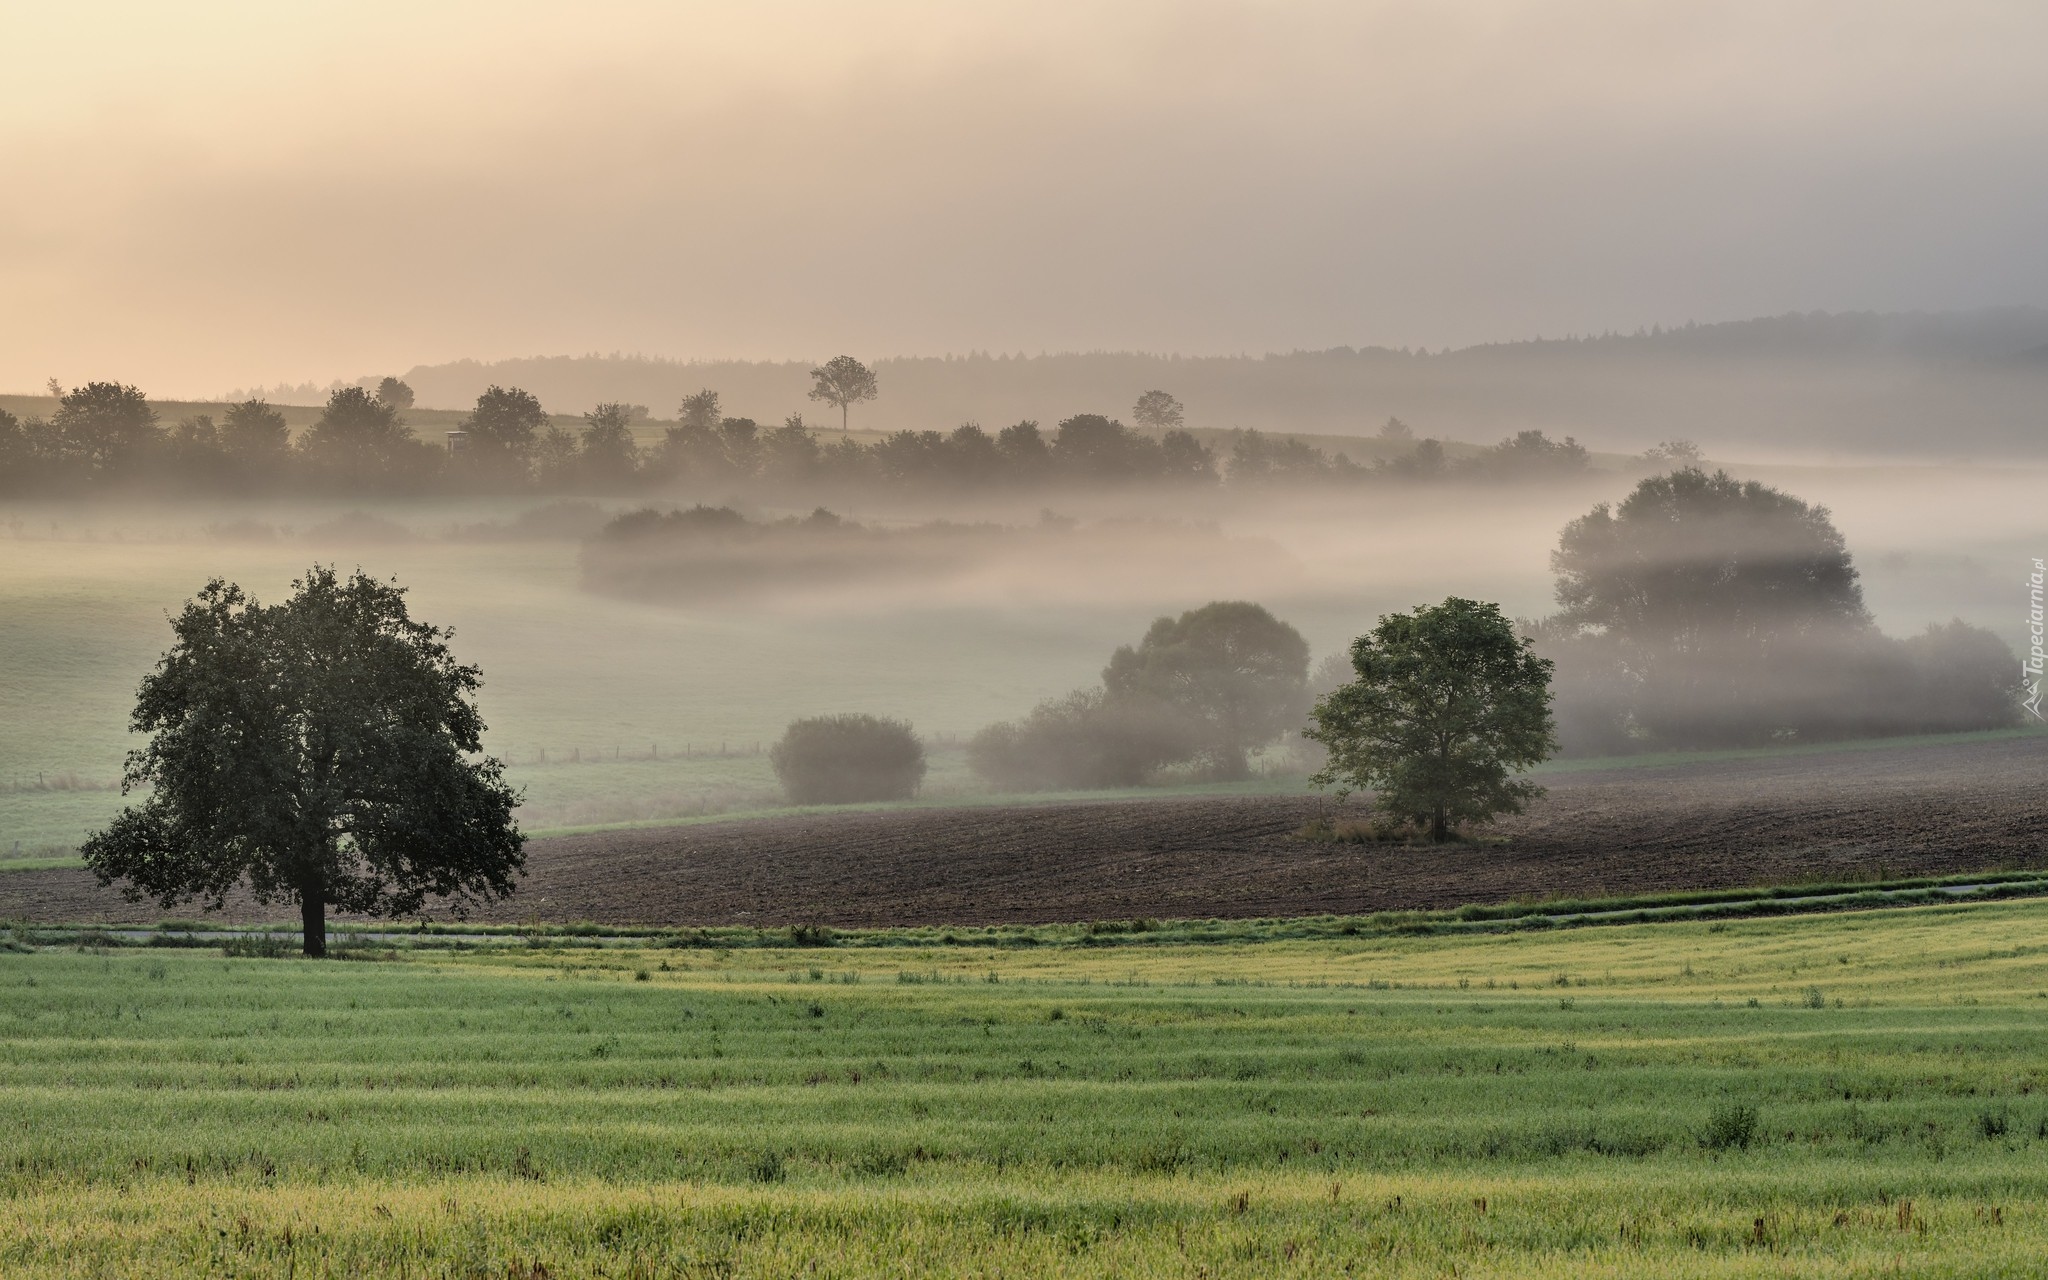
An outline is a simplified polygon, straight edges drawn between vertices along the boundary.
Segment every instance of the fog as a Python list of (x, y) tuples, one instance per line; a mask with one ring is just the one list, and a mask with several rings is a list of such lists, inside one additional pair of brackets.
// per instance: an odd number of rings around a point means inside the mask
[[(290, 499), (94, 504), (12, 501), (0, 509), (0, 850), (65, 846), (119, 803), (107, 786), (118, 775), (133, 687), (171, 638), (165, 617), (215, 574), (273, 601), (313, 561), (360, 568), (408, 586), (415, 615), (454, 628), (457, 655), (483, 668), (487, 747), (511, 761), (533, 828), (757, 809), (780, 801), (759, 749), (796, 716), (855, 710), (911, 719), (934, 752), (927, 797), (967, 799), (986, 790), (967, 770), (958, 745), (978, 729), (1095, 682), (1114, 647), (1135, 642), (1152, 618), (1218, 599), (1254, 599), (1303, 632), (1317, 660), (1339, 651), (1383, 614), (1456, 595), (1499, 602), (1513, 617), (1536, 618), (1554, 610), (1549, 556), (1566, 522), (1628, 494), (1636, 474), (1596, 472), (1552, 485), (1270, 490), (1255, 493), (1075, 492), (1042, 498), (936, 497), (892, 506), (877, 497), (841, 514), (875, 537), (819, 574), (813, 548), (749, 544), (739, 576), (713, 574), (645, 591), (591, 582), (584, 562), (592, 526), (630, 508), (681, 509), (715, 492), (562, 505), (529, 498), (354, 501)], [(1736, 468), (1833, 509), (1879, 627), (1901, 637), (1957, 616), (2024, 646), (2024, 573), (2042, 548), (2037, 496), (2048, 475), (2032, 468)], [(759, 523), (808, 514), (755, 504), (742, 514)], [(948, 521), (936, 561), (921, 550), (936, 521)], [(1289, 768), (1283, 743), (1263, 763)]]
[(621, 350), (687, 358), (1110, 349), (1197, 353), (1468, 343), (1823, 309), (1940, 309), (2048, 299), (2048, 170), (2015, 159), (2043, 152), (2048, 86), (2037, 68), (2048, 12), (2028, 3), (1408, 3), (823, 3), (361, 4), (332, 6), (90, 1), (11, 8), (1, 28), (16, 56), (1, 87), (0, 392), (116, 375), (171, 397), (478, 357)]
[[(0, 17), (13, 58), (0, 92), (0, 706), (0, 847), (64, 847), (111, 810), (134, 686), (169, 639), (164, 617), (215, 574), (273, 601), (314, 560), (397, 578), (484, 674), (489, 747), (511, 761), (533, 828), (742, 811), (778, 801), (759, 749), (796, 716), (853, 710), (911, 719), (934, 751), (928, 798), (985, 795), (959, 745), (979, 729), (1090, 685), (1153, 618), (1229, 598), (1262, 603), (1327, 659), (1384, 613), (1462, 595), (1534, 624), (1555, 610), (1550, 556), (1566, 523), (1630, 492), (1661, 441), (1832, 510), (1876, 626), (1901, 639), (1955, 617), (2023, 645), (2023, 571), (2048, 550), (2040, 409), (2048, 392), (2048, 168), (2019, 159), (2048, 152), (2048, 10), (2021, 3), (1348, 3), (786, 2), (276, 5), (88, 0)], [(852, 407), (850, 433), (808, 397), (812, 366), (843, 353), (873, 365), (881, 395)], [(631, 545), (603, 532), (637, 509), (725, 532)], [(1156, 390), (1179, 400), (1137, 433), (1108, 422)], [(502, 439), (463, 416), (491, 385), (500, 392)], [(97, 419), (44, 394), (103, 383)], [(1575, 670), (1573, 697), (1598, 697), (1613, 672)], [(690, 424), (678, 403), (707, 389), (725, 397)], [(610, 435), (575, 415), (611, 403)], [(1281, 742), (1256, 767), (1297, 767)], [(276, 402), (228, 409), (229, 388)]]

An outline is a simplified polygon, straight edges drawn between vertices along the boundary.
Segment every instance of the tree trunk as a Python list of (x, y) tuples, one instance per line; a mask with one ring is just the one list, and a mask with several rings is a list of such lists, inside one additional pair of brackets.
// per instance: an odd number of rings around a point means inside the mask
[(1431, 827), (1431, 841), (1437, 843), (1443, 843), (1447, 838), (1448, 833), (1447, 814), (1445, 807), (1440, 805), (1433, 809)]
[(846, 434), (848, 430), (850, 405), (847, 403), (842, 403), (842, 435)]
[(303, 933), (303, 954), (309, 958), (324, 958), (326, 954), (326, 927), (324, 894), (316, 891), (302, 891), (301, 902)]

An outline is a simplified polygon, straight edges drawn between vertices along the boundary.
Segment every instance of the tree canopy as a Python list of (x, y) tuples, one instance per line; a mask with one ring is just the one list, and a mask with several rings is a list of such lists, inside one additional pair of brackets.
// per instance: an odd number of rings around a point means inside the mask
[(413, 389), (405, 382), (394, 376), (385, 376), (379, 383), (375, 391), (375, 399), (400, 411), (413, 407), (415, 400)]
[(1253, 602), (1218, 601), (1173, 617), (1157, 618), (1138, 645), (1117, 648), (1103, 674), (1104, 687), (1111, 701), (1158, 701), (1186, 719), (1198, 751), (1219, 777), (1240, 778), (1248, 773), (1247, 753), (1297, 724), (1303, 709), (1309, 650), (1298, 631)]
[(678, 407), (677, 426), (687, 429), (711, 430), (716, 428), (721, 419), (720, 397), (718, 392), (708, 389), (702, 390), (684, 398)]
[(1869, 624), (1852, 558), (1828, 511), (1758, 482), (1687, 468), (1643, 480), (1616, 509), (1602, 503), (1566, 527), (1552, 561), (1564, 620), (1611, 633), (1630, 645), (1693, 657), (1704, 647), (1734, 643), (1763, 647), (1792, 635), (1833, 628), (1861, 629)]
[(588, 480), (601, 487), (610, 488), (627, 485), (633, 477), (638, 450), (630, 427), (635, 416), (634, 407), (617, 401), (599, 404), (584, 416), (585, 427), (581, 433), (582, 464)]
[[(1297, 438), (1233, 431), (1225, 445), (1227, 473), (1220, 475), (1217, 451), (1183, 428), (1137, 430), (1095, 412), (1072, 415), (1050, 431), (1029, 420), (991, 432), (969, 421), (949, 430), (904, 430), (865, 444), (843, 435), (829, 446), (795, 413), (774, 429), (722, 413), (719, 393), (707, 388), (685, 398), (661, 442), (649, 449), (629, 448), (631, 423), (647, 415), (641, 405), (602, 404), (578, 432), (555, 424), (534, 396), (519, 387), (490, 387), (466, 418), (459, 450), (418, 441), (400, 413), (405, 397), (394, 388), (337, 387), (316, 422), (293, 442), (283, 414), (259, 398), (188, 417), (166, 432), (139, 389), (98, 382), (64, 396), (54, 421), (32, 416), (0, 422), (0, 493), (321, 491), (326, 492), (648, 490), (679, 483), (727, 486), (752, 498), (803, 505), (875, 486), (1024, 489), (1060, 486), (1336, 486), (1460, 479), (1569, 482), (1584, 466), (1584, 449), (1530, 432), (1453, 460), (1436, 440), (1419, 441), (1409, 456), (1360, 463)], [(1142, 414), (1150, 425), (1170, 422), (1178, 404), (1169, 396)]]
[(260, 399), (250, 399), (229, 407), (222, 421), (219, 434), (221, 445), (229, 456), (243, 463), (269, 469), (280, 467), (290, 450), (290, 433), (283, 414)]
[(844, 714), (803, 719), (792, 722), (770, 751), (770, 762), (791, 801), (798, 804), (833, 804), (908, 799), (915, 795), (927, 768), (923, 745), (908, 722), (862, 714)]
[(95, 477), (121, 473), (160, 439), (157, 414), (137, 387), (111, 382), (91, 382), (62, 396), (50, 423), (67, 456)]
[(1550, 662), (1536, 656), (1496, 605), (1452, 597), (1409, 613), (1383, 616), (1375, 630), (1353, 642), (1350, 659), (1355, 678), (1318, 701), (1307, 736), (1329, 750), (1328, 762), (1312, 781), (1344, 794), (1354, 789), (1372, 790), (1375, 808), (1390, 817), (1422, 826), (1433, 841), (1446, 840), (1455, 826), (1518, 811), (1541, 789), (1513, 775), (1544, 760), (1556, 747), (1550, 711)]
[(176, 643), (142, 682), (131, 726), (150, 741), (129, 755), (122, 787), (151, 789), (81, 847), (85, 861), (103, 884), (123, 881), (131, 899), (151, 898), (164, 907), (196, 899), (219, 907), (229, 892), (243, 885), (261, 902), (298, 901), (308, 956), (324, 955), (327, 908), (383, 916), (412, 914), (431, 896), (464, 903), (508, 895), (523, 864), (523, 838), (512, 816), (519, 797), (504, 782), (499, 761), (479, 756), (484, 725), (474, 701), (481, 673), (454, 660), (445, 631), (409, 618), (402, 589), (358, 573), (346, 580), (316, 565), (282, 605), (264, 606), (231, 583), (212, 580), (172, 623)]
[(300, 441), (307, 456), (347, 487), (358, 488), (388, 480), (403, 470), (408, 453), (419, 448), (395, 407), (381, 402), (360, 387), (343, 387), (332, 392), (322, 414)]
[[(1558, 662), (1565, 739), (1575, 751), (1622, 750), (1640, 741), (1670, 746), (1738, 745), (1787, 738), (1821, 738), (1998, 727), (2016, 716), (2017, 662), (2003, 639), (1958, 621), (1901, 642), (1882, 635), (1865, 609), (1857, 568), (1827, 510), (1757, 482), (1684, 467), (1645, 479), (1615, 508), (1603, 503), (1567, 526), (1552, 557), (1559, 613), (1528, 626), (1540, 649)], [(1683, 441), (1659, 447), (1670, 455)]]
[(1184, 422), (1184, 406), (1166, 391), (1152, 390), (1142, 394), (1134, 404), (1132, 418), (1142, 427), (1162, 432), (1182, 427)]
[(825, 402), (842, 410), (842, 430), (847, 429), (849, 408), (853, 404), (874, 399), (878, 395), (877, 379), (870, 369), (851, 356), (839, 355), (820, 367), (810, 370), (814, 385), (808, 394), (810, 399)]
[(470, 455), (477, 465), (500, 470), (520, 467), (533, 452), (551, 423), (551, 419), (536, 397), (522, 389), (492, 385), (479, 395), (472, 411), (463, 421), (462, 427), (468, 434)]
[(1741, 740), (1800, 719), (1788, 703), (1818, 689), (1805, 677), (1842, 663), (1873, 632), (1852, 558), (1828, 511), (1758, 482), (1685, 468), (1643, 480), (1617, 508), (1601, 504), (1566, 527), (1552, 558), (1559, 611), (1550, 624), (1569, 634), (1602, 637), (1620, 666), (1613, 676), (1628, 691), (1635, 721), (1651, 735), (1703, 742)]

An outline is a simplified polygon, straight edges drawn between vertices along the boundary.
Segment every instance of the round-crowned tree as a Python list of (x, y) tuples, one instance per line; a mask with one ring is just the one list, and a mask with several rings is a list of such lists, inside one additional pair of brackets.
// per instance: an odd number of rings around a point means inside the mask
[(1154, 700), (1185, 716), (1193, 734), (1192, 752), (1206, 759), (1217, 777), (1232, 779), (1248, 776), (1248, 751), (1274, 740), (1297, 723), (1304, 708), (1309, 649), (1298, 631), (1253, 602), (1217, 601), (1175, 617), (1158, 617), (1138, 645), (1118, 648), (1104, 672), (1104, 686), (1112, 701)]
[(1556, 748), (1548, 687), (1553, 664), (1531, 653), (1532, 643), (1518, 635), (1496, 605), (1453, 597), (1440, 604), (1382, 617), (1376, 630), (1355, 640), (1350, 653), (1355, 679), (1326, 694), (1315, 706), (1306, 736), (1328, 749), (1328, 763), (1311, 781), (1338, 791), (1371, 790), (1378, 810), (1393, 818), (1415, 821), (1434, 842), (1448, 839), (1454, 826), (1517, 812), (1542, 789), (1514, 775), (1543, 761)]
[(1731, 745), (1766, 740), (1780, 730), (1815, 732), (1833, 719), (1846, 692), (1839, 680), (1849, 658), (1876, 637), (1850, 554), (1827, 510), (1762, 484), (1689, 467), (1643, 480), (1618, 507), (1603, 503), (1567, 526), (1552, 557), (1560, 612), (1546, 623), (1560, 651), (1592, 642), (1605, 652), (1607, 679), (1623, 698), (1630, 722), (1655, 740), (1681, 746)]
[(792, 722), (770, 752), (770, 761), (791, 802), (801, 804), (834, 804), (907, 799), (915, 795), (927, 770), (923, 745), (908, 722), (861, 714), (843, 714), (802, 719)]
[(284, 603), (265, 607), (233, 585), (215, 579), (172, 623), (178, 641), (142, 684), (131, 726), (150, 740), (129, 756), (122, 788), (148, 787), (148, 795), (86, 841), (80, 853), (103, 885), (123, 881), (131, 900), (152, 899), (165, 908), (194, 898), (218, 907), (239, 885), (261, 903), (295, 900), (301, 908), (305, 955), (325, 955), (326, 909), (390, 916), (413, 914), (432, 896), (454, 906), (507, 896), (523, 864), (523, 836), (512, 817), (520, 796), (503, 782), (501, 762), (481, 755), (482, 722), (474, 701), (481, 673), (453, 659), (445, 631), (410, 618), (402, 589), (359, 573), (344, 581), (331, 568), (315, 566)]

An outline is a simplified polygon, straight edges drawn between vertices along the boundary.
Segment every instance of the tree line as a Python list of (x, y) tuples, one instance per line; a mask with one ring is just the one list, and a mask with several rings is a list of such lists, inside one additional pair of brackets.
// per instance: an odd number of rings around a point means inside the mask
[(422, 438), (403, 416), (412, 392), (396, 379), (333, 390), (313, 425), (294, 436), (281, 409), (257, 397), (166, 425), (141, 389), (116, 382), (92, 382), (61, 395), (52, 416), (23, 419), (0, 409), (0, 493), (29, 496), (148, 490), (202, 494), (277, 491), (349, 493), (574, 493), (619, 495), (689, 486), (816, 492), (856, 489), (985, 490), (1064, 486), (1189, 488), (1330, 482), (1541, 479), (1585, 473), (1592, 463), (1585, 447), (1526, 430), (1472, 456), (1453, 459), (1437, 439), (1419, 439), (1396, 418), (1380, 432), (1385, 456), (1366, 464), (1295, 439), (1248, 430), (1212, 447), (1185, 428), (1182, 405), (1165, 391), (1147, 391), (1132, 407), (1133, 426), (1099, 413), (1078, 413), (1049, 428), (1027, 419), (992, 432), (969, 422), (949, 432), (900, 430), (864, 444), (843, 430), (850, 407), (875, 397), (873, 378), (858, 362), (843, 356), (815, 371), (814, 397), (843, 412), (837, 437), (793, 414), (775, 427), (725, 413), (716, 390), (686, 396), (659, 438), (644, 444), (633, 429), (648, 411), (624, 402), (599, 403), (572, 431), (521, 388), (491, 386), (441, 442)]

